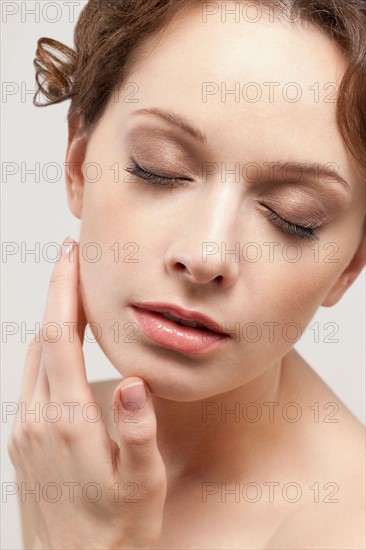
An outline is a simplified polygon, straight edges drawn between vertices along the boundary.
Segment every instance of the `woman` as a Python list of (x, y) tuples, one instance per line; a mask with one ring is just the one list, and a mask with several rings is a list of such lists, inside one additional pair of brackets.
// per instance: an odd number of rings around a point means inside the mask
[[(320, 305), (329, 307), (338, 302), (365, 265), (365, 223), (366, 114), (364, 101), (366, 8), (364, 0), (328, 0), (273, 2), (203, 2), (195, 0), (88, 1), (76, 26), (75, 51), (47, 38), (39, 41), (36, 63), (38, 84), (50, 104), (71, 98), (67, 155), (67, 196), (71, 212), (82, 221), (78, 245), (69, 237), (52, 276), (42, 330), (29, 347), (20, 401), (30, 406), (57, 403), (58, 422), (16, 420), (8, 448), (20, 482), (39, 480), (41, 489), (51, 483), (63, 490), (59, 498), (25, 503), (26, 548), (220, 548), (224, 549), (364, 548), (364, 428), (293, 347)], [(88, 385), (81, 346), (86, 322), (111, 363), (124, 378)]]

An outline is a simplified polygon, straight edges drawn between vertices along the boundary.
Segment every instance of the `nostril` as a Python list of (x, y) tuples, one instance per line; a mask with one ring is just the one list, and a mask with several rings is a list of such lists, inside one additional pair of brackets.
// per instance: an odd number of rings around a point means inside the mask
[(180, 271), (184, 271), (186, 268), (187, 267), (183, 264), (179, 262), (176, 263), (177, 267)]

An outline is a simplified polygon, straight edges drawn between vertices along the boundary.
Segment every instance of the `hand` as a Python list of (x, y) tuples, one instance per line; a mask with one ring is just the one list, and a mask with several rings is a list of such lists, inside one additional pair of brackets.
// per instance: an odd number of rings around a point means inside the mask
[[(9, 455), (24, 488), (26, 507), (43, 547), (53, 549), (97, 549), (152, 548), (160, 536), (167, 484), (165, 466), (156, 443), (156, 418), (149, 389), (139, 377), (125, 378), (114, 391), (114, 415), (119, 436), (119, 445), (111, 439), (102, 420), (89, 421), (99, 416), (102, 410), (95, 402), (86, 377), (83, 349), (83, 336), (86, 324), (78, 290), (79, 280), (79, 246), (71, 239), (64, 240), (62, 257), (56, 264), (51, 278), (42, 329), (28, 347), (22, 384), (20, 403), (25, 410), (39, 409), (39, 418), (29, 414), (21, 418), (21, 405), (15, 419), (8, 445)], [(122, 406), (119, 389), (129, 386), (123, 394), (132, 405), (126, 411)], [(147, 403), (142, 409), (136, 404), (146, 387)], [(25, 492), (35, 488), (39, 488), (39, 501), (31, 494)], [(69, 328), (73, 326), (78, 327), (75, 336)], [(55, 405), (46, 407), (51, 402)]]

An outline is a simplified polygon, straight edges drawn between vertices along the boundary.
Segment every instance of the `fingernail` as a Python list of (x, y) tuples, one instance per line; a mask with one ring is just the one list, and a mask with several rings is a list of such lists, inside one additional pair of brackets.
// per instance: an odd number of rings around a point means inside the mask
[(145, 386), (143, 382), (134, 382), (124, 387), (120, 387), (120, 393), (122, 405), (124, 409), (129, 410), (131, 409), (131, 404), (134, 406), (138, 405), (138, 409), (142, 409), (146, 405), (147, 401), (147, 396)]
[(74, 246), (76, 244), (74, 240), (69, 236), (65, 238), (63, 242), (63, 255), (65, 258), (69, 257)]

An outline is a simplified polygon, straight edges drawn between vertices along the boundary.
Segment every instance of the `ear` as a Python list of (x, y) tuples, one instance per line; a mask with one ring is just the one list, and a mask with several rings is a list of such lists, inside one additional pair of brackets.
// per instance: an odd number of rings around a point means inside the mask
[(77, 218), (81, 219), (83, 202), (84, 185), (83, 164), (85, 157), (87, 145), (87, 133), (83, 131), (79, 121), (69, 126), (68, 133), (68, 143), (66, 157), (66, 182), (67, 200), (71, 211)]
[(321, 305), (325, 307), (330, 307), (336, 304), (341, 298), (347, 289), (350, 287), (362, 270), (366, 263), (366, 237), (363, 238), (352, 259), (346, 268), (342, 273), (334, 285)]

